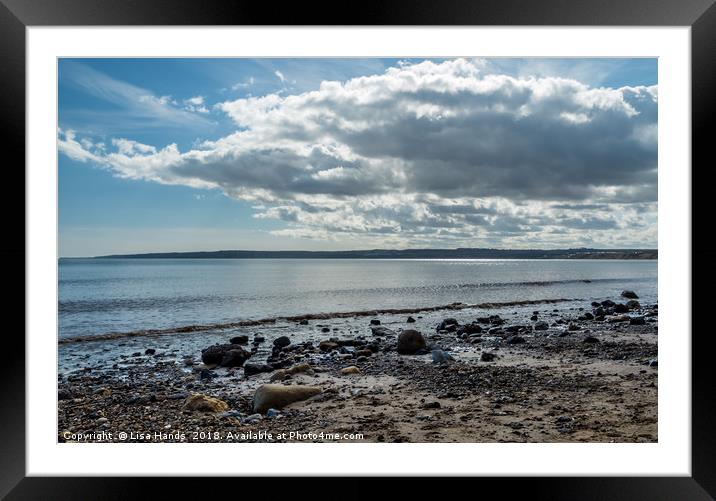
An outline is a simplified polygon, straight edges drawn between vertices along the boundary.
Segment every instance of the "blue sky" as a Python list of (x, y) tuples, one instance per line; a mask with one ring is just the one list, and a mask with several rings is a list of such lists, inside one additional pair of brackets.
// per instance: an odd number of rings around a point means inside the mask
[[(655, 59), (496, 59), (484, 60), (304, 59), (60, 59), (59, 64), (59, 224), (61, 257), (116, 253), (231, 249), (322, 249), (473, 246), (536, 247), (593, 246), (656, 246), (655, 152), (657, 63)], [(608, 132), (611, 123), (620, 135)]]

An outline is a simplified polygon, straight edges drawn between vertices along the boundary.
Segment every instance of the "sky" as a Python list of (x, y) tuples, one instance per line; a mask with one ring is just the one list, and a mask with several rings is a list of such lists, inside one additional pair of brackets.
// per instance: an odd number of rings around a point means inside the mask
[(348, 249), (492, 247), (503, 248), (657, 248), (657, 59), (121, 59), (60, 59), (58, 65), (58, 168), (60, 257), (130, 253), (238, 249), (263, 250), (344, 250)]

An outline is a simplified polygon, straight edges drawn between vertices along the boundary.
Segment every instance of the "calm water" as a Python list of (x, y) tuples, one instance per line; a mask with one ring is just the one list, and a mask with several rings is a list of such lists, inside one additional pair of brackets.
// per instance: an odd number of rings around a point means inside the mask
[(602, 299), (617, 296), (625, 288), (634, 289), (646, 302), (657, 301), (657, 261), (571, 260), (372, 260), (259, 259), (255, 260), (164, 259), (74, 259), (59, 261), (59, 324), (61, 337), (222, 322), (311, 313), (444, 305), (456, 302), (471, 303), (556, 298)]

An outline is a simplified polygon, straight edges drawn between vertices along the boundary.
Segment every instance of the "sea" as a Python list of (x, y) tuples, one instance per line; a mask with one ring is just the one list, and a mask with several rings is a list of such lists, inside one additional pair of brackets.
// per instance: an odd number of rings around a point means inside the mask
[(657, 303), (657, 260), (484, 260), (434, 259), (430, 260), (360, 259), (87, 259), (64, 258), (59, 260), (58, 303), (59, 337), (77, 337), (225, 323), (309, 314), (431, 307), (460, 303), (474, 304), (553, 299), (569, 299), (580, 304), (607, 299), (618, 300), (621, 290), (629, 289), (637, 292), (642, 302)]

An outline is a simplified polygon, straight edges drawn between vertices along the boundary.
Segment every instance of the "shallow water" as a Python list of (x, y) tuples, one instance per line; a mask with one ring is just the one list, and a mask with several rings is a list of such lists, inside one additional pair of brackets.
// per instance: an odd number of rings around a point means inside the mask
[(657, 260), (456, 260), (262, 259), (240, 260), (201, 259), (62, 259), (59, 264), (59, 337), (80, 336), (205, 324), (213, 324), (271, 317), (327, 312), (355, 311), (375, 309), (428, 307), (456, 302), (475, 303), (564, 298), (585, 300), (615, 298), (624, 289), (633, 289), (646, 302), (657, 302)]

